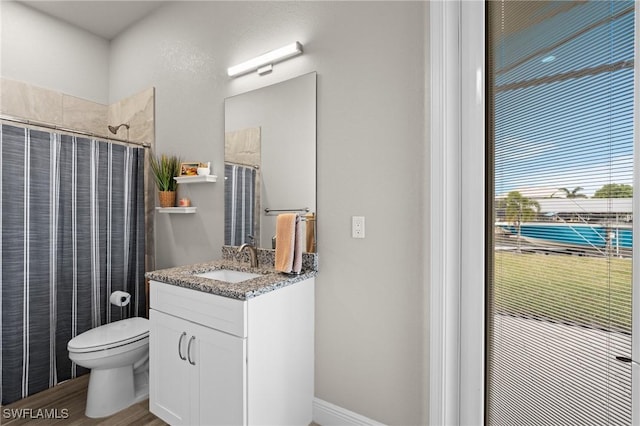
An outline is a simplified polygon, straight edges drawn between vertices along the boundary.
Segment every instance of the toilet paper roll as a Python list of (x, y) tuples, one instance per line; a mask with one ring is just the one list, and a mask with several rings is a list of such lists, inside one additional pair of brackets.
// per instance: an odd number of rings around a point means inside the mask
[(116, 306), (118, 306), (122, 307), (128, 305), (130, 301), (131, 296), (129, 293), (122, 291), (115, 291), (111, 294), (110, 299), (110, 303)]

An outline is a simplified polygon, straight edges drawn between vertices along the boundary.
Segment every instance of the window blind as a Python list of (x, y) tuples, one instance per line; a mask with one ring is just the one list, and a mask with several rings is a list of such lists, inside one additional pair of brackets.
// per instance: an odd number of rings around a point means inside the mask
[(487, 70), (489, 182), (493, 182), (488, 202), (492, 206), (487, 269), (487, 423), (493, 425), (542, 425), (631, 424), (631, 365), (616, 360), (616, 356), (631, 358), (631, 309), (633, 154), (634, 1), (491, 1), (487, 3)]

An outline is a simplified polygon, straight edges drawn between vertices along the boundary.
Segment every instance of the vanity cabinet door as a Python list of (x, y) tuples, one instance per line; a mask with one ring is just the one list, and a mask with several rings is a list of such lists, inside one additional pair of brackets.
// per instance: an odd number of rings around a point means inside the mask
[(231, 335), (170, 315), (150, 309), (150, 411), (171, 425), (246, 425), (246, 339)]
[(193, 384), (199, 396), (199, 406), (192, 420), (192, 424), (205, 425), (246, 425), (246, 394), (245, 387), (247, 370), (246, 365), (246, 339), (245, 339), (192, 323), (192, 335), (189, 339), (188, 361), (198, 373)]
[(171, 425), (185, 425), (192, 424), (191, 417), (191, 406), (192, 390), (190, 374), (192, 367), (187, 361), (186, 353), (189, 336), (186, 328), (190, 323), (181, 319), (150, 309), (150, 316), (149, 360), (150, 370), (150, 393), (149, 406), (152, 413)]

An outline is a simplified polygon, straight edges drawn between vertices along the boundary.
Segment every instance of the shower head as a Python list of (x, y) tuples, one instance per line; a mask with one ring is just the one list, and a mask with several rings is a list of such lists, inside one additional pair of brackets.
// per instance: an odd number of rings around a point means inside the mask
[(108, 128), (111, 133), (115, 135), (118, 131), (120, 128), (124, 126), (128, 131), (129, 127), (129, 124), (125, 123), (123, 123), (117, 126), (108, 125)]

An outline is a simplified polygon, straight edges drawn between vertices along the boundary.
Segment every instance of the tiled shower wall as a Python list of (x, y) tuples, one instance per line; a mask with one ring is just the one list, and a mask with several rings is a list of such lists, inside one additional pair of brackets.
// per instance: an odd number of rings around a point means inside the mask
[[(151, 144), (152, 150), (155, 145), (155, 91), (152, 87), (107, 106), (102, 104), (10, 79), (0, 78), (0, 113), (11, 117), (94, 134), (107, 139), (115, 136), (108, 131), (107, 125), (130, 124), (129, 132), (122, 126), (115, 137), (119, 139)], [(155, 197), (154, 184), (148, 169), (148, 149), (145, 158), (145, 187), (146, 267), (147, 271), (155, 269), (153, 220)]]
[[(0, 77), (0, 112), (10, 116), (95, 134), (107, 138), (114, 136), (107, 129), (107, 125), (117, 125), (123, 123), (130, 123), (128, 139), (134, 142), (147, 142), (153, 145), (155, 140), (154, 111), (155, 97), (154, 88), (150, 88), (107, 106), (94, 102), (51, 90), (30, 85), (26, 83)], [(126, 128), (121, 128), (116, 137), (120, 139), (127, 139)]]
[(108, 106), (85, 100), (54, 91), (30, 85), (23, 82), (1, 78), (0, 83), (0, 109), (2, 113), (13, 117), (22, 118), (86, 132), (94, 133), (101, 136), (107, 137)]
[[(154, 88), (150, 88), (108, 106), (108, 124), (113, 125), (117, 125), (123, 123), (129, 123), (130, 127), (128, 136), (130, 141), (141, 142), (149, 142), (153, 146), (155, 138), (154, 114), (155, 96)], [(118, 132), (117, 137), (124, 139), (127, 137), (126, 130), (123, 126)]]

